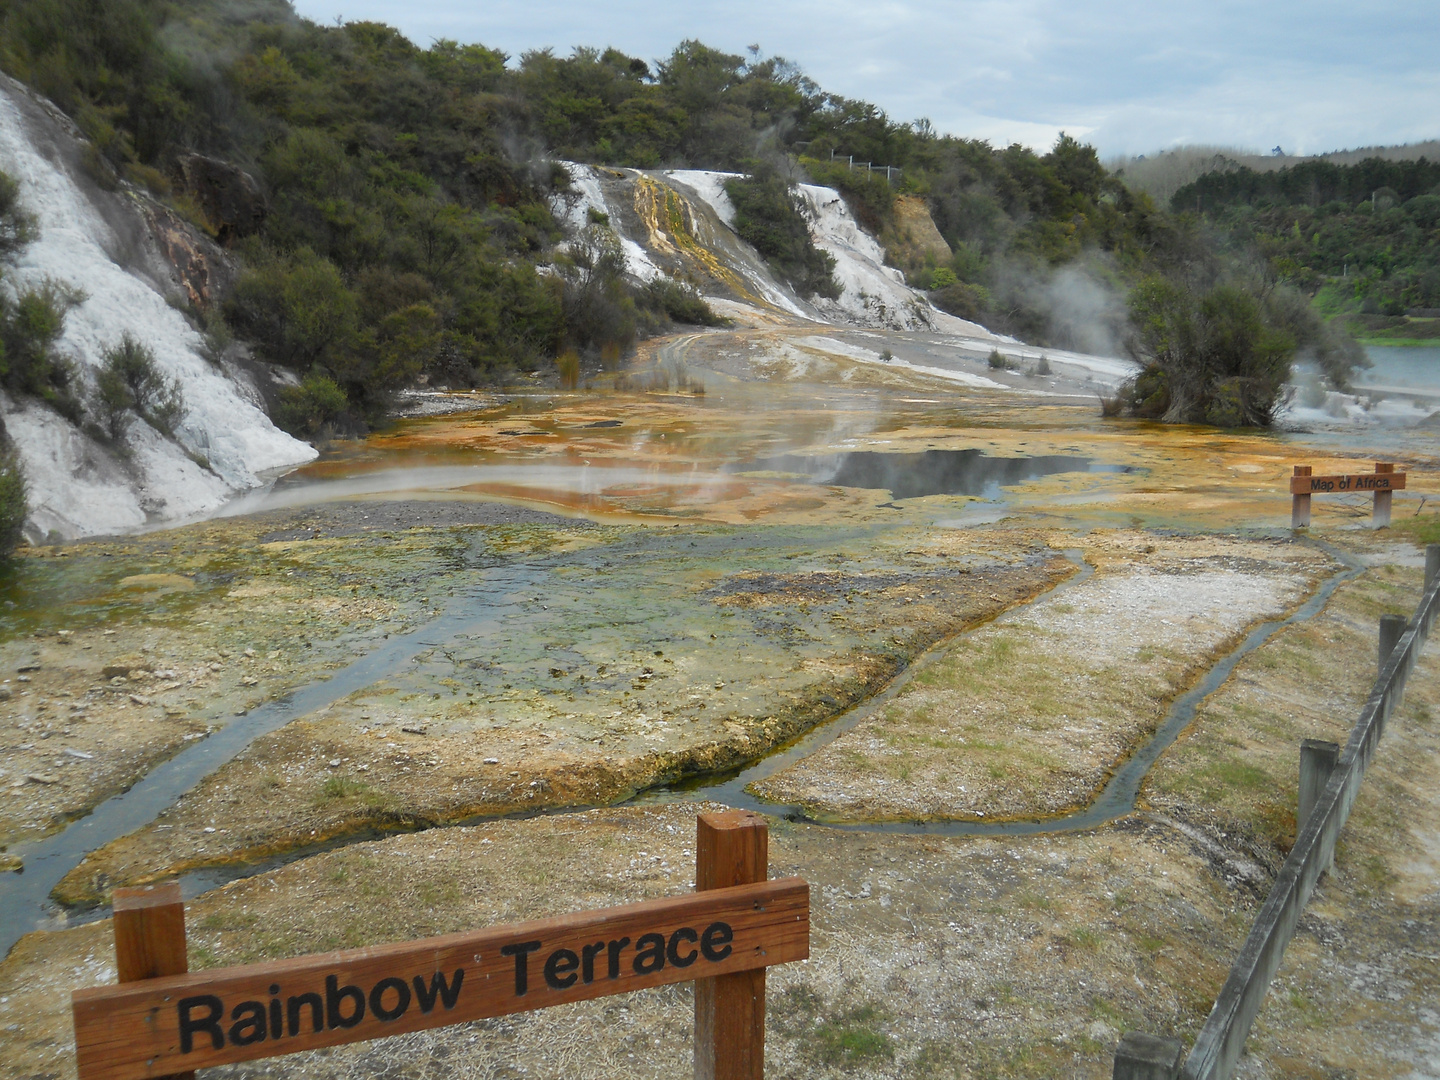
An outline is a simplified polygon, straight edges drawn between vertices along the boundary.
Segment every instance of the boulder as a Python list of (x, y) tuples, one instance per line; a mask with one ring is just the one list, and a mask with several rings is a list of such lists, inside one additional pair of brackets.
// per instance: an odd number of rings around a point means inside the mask
[(197, 154), (180, 157), (179, 164), (187, 188), (215, 229), (218, 240), (223, 244), (258, 231), (268, 211), (268, 203), (259, 185), (252, 176), (237, 166), (221, 160)]

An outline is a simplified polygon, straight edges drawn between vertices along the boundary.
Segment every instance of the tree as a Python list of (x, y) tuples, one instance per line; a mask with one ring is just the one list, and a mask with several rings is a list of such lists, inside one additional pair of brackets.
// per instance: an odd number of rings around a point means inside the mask
[(1139, 283), (1130, 296), (1130, 314), (1134, 331), (1131, 352), (1144, 368), (1121, 393), (1133, 415), (1183, 423), (1207, 423), (1222, 427), (1261, 426), (1271, 423), (1283, 400), (1283, 386), (1290, 375), (1297, 342), (1262, 295), (1242, 283), (1221, 283), (1203, 292), (1179, 281), (1151, 275)]

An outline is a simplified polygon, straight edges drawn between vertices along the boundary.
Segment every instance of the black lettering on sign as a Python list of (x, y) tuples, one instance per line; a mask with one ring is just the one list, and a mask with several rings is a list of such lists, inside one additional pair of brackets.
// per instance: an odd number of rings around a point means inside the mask
[[(403, 979), (396, 977), (388, 977), (378, 981), (372, 989), (369, 998), (370, 1010), (377, 1019), (386, 1022), (399, 1019), (407, 1009), (411, 1000), (410, 988)], [(396, 1001), (394, 1006), (387, 1008), (384, 1003), (386, 990), (396, 991)]]
[(318, 993), (309, 992), (289, 997), (286, 1004), (288, 1031), (290, 1038), (299, 1035), (302, 1006), (310, 1005), (311, 1033), (318, 1033), (323, 1030), (323, 1002)]
[(500, 951), (502, 955), (509, 956), (513, 955), (516, 959), (515, 978), (515, 992), (517, 996), (524, 996), (528, 990), (528, 954), (541, 948), (543, 942), (537, 941), (521, 943), (503, 946)]
[[(220, 998), (214, 995), (201, 995), (182, 999), (178, 1005), (181, 1053), (190, 1053), (194, 1046), (194, 1036), (198, 1033), (209, 1033), (213, 1050), (220, 1050), (224, 1044), (224, 1037), (220, 1024), (224, 1011), (224, 1005)], [(207, 1010), (207, 1014), (198, 1018), (194, 1011), (201, 1007)]]
[(731, 943), (734, 937), (732, 928), (726, 923), (717, 921), (708, 926), (701, 938), (701, 951), (707, 960), (719, 963), (732, 953)]
[(415, 975), (413, 982), (422, 1013), (427, 1014), (433, 1010), (437, 996), (446, 1010), (453, 1009), (457, 1003), (464, 975), (464, 969), (456, 969), (453, 984), (447, 985), (442, 971), (433, 975), (428, 989), (424, 984), (423, 977)]
[[(327, 1027), (331, 1029), (354, 1027), (360, 1023), (365, 1013), (365, 997), (360, 988), (350, 985), (340, 988), (336, 975), (328, 975), (325, 981), (326, 1017)], [(348, 1016), (342, 1012), (341, 1005), (348, 1000), (354, 1006)]]
[(698, 954), (696, 950), (692, 949), (687, 953), (683, 954), (679, 952), (679, 947), (682, 940), (693, 944), (698, 940), (698, 936), (694, 930), (688, 927), (682, 927), (673, 933), (667, 946), (666, 955), (670, 964), (676, 967), (687, 967), (695, 961)]
[(269, 1033), (271, 1038), (277, 1039), (281, 1037), (283, 1032), (282, 1021), (282, 1007), (278, 995), (281, 987), (272, 983), (267, 990), (272, 996), (269, 1006)]
[(630, 942), (630, 938), (626, 936), (616, 940), (611, 940), (608, 944), (608, 977), (613, 980), (620, 978), (620, 953)]
[(594, 976), (594, 960), (597, 955), (605, 951), (606, 945), (604, 941), (582, 946), (582, 981), (587, 984), (593, 982)]
[(637, 952), (632, 962), (632, 969), (638, 975), (646, 975), (663, 969), (665, 962), (665, 951), (666, 941), (664, 935), (657, 933), (648, 933), (641, 936), (636, 943)]
[(574, 974), (580, 962), (579, 958), (573, 951), (561, 948), (551, 953), (544, 964), (544, 975), (547, 986), (555, 990), (567, 989), (577, 981), (578, 976)]
[(256, 1001), (246, 1001), (236, 1006), (231, 1013), (231, 1018), (234, 1022), (229, 1031), (229, 1040), (234, 1045), (247, 1045), (265, 1040), (267, 1034), (266, 1011), (263, 1005)]

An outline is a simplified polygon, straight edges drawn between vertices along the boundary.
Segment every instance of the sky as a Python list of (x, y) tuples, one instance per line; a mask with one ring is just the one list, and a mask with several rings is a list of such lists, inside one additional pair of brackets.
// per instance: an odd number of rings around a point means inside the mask
[(1096, 146), (1103, 157), (1152, 152), (1180, 145), (1209, 144), (1298, 155), (1440, 138), (1440, 0), (1252, 0), (1202, 3), (1149, 0), (720, 0), (705, 4), (623, 0), (511, 0), (294, 0), (298, 13), (321, 22), (364, 19), (387, 22), (424, 47), (439, 38), (482, 43), (512, 56), (547, 46), (566, 56), (574, 46), (612, 47), (650, 61), (662, 59), (687, 37), (735, 54), (757, 44), (765, 56), (784, 56), (828, 91), (876, 103), (897, 121), (927, 118), (941, 132), (1046, 149), (1062, 130)]

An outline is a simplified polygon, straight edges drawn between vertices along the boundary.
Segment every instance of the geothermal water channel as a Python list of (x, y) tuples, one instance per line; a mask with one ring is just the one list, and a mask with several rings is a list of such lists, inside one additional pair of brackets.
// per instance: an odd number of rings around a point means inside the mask
[[(1224, 684), (1240, 660), (1267, 642), (1276, 632), (1319, 615), (1338, 586), (1361, 572), (1363, 563), (1326, 543), (1318, 545), (1346, 566), (1323, 582), (1312, 595), (1286, 618), (1266, 621), (1254, 627), (1236, 648), (1216, 662), (1191, 688), (1175, 698), (1155, 733), (1118, 767), (1097, 797), (1084, 808), (1051, 817), (990, 822), (948, 819), (878, 822), (856, 822), (813, 818), (798, 807), (772, 802), (750, 793), (749, 786), (776, 774), (819, 751), (859, 725), (896, 694), (934, 656), (948, 648), (954, 639), (941, 643), (911, 665), (880, 694), (741, 769), (719, 777), (705, 777), (652, 789), (636, 797), (639, 802), (669, 802), (679, 799), (716, 802), (794, 821), (854, 832), (974, 836), (1014, 836), (1081, 831), (1103, 825), (1133, 811), (1140, 787), (1155, 762), (1190, 723), (1201, 702)], [(1065, 553), (1082, 568), (1079, 574), (996, 618), (1001, 623), (1029, 606), (1085, 581), (1094, 569), (1081, 561), (1079, 550)]]
[[(315, 682), (237, 718), (156, 767), (126, 791), (110, 799), (57, 834), (20, 849), (26, 871), (0, 879), (0, 955), (26, 933), (53, 923), (58, 908), (48, 897), (54, 886), (92, 851), (143, 826), (260, 737), (394, 673), (422, 652), (461, 637), (495, 632), (506, 612), (528, 599), (544, 572), (539, 566), (523, 564), (486, 573), (483, 589), (453, 598), (441, 617), (387, 642), (323, 681)], [(1085, 808), (1051, 818), (997, 822), (930, 820), (863, 823), (812, 819), (798, 808), (769, 802), (751, 794), (747, 787), (806, 758), (854, 728), (899, 691), (927, 661), (953, 643), (953, 638), (934, 646), (878, 694), (737, 771), (694, 778), (641, 792), (629, 802), (707, 801), (846, 831), (964, 836), (1017, 836), (1094, 828), (1132, 811), (1140, 786), (1152, 765), (1188, 724), (1202, 700), (1224, 683), (1240, 659), (1269, 640), (1280, 629), (1315, 617), (1341, 583), (1359, 572), (1360, 563), (1341, 552), (1322, 545), (1347, 567), (1324, 581), (1315, 593), (1286, 618), (1263, 622), (1173, 703), (1161, 726), (1113, 775), (1097, 798)], [(181, 881), (187, 896), (327, 849), (369, 839), (381, 834), (372, 828), (313, 847), (299, 848), (260, 862), (190, 872)], [(1064, 554), (1081, 569), (1077, 575), (997, 617), (999, 622), (1088, 578), (1094, 572), (1074, 549)], [(579, 806), (541, 811), (546, 814), (576, 813), (592, 807)], [(86, 920), (105, 916), (101, 907), (83, 914)], [(448, 824), (465, 825), (484, 819), (468, 819)]]
[(325, 680), (312, 683), (236, 718), (158, 765), (127, 790), (112, 797), (53, 836), (15, 849), (24, 859), (24, 872), (0, 878), (0, 955), (21, 936), (48, 923), (56, 908), (48, 896), (54, 886), (92, 851), (143, 826), (260, 737), (394, 673), (419, 654), (460, 636), (495, 629), (507, 611), (529, 598), (540, 575), (535, 568), (521, 564), (487, 573), (484, 591), (450, 600), (449, 611), (410, 632), (394, 637)]

